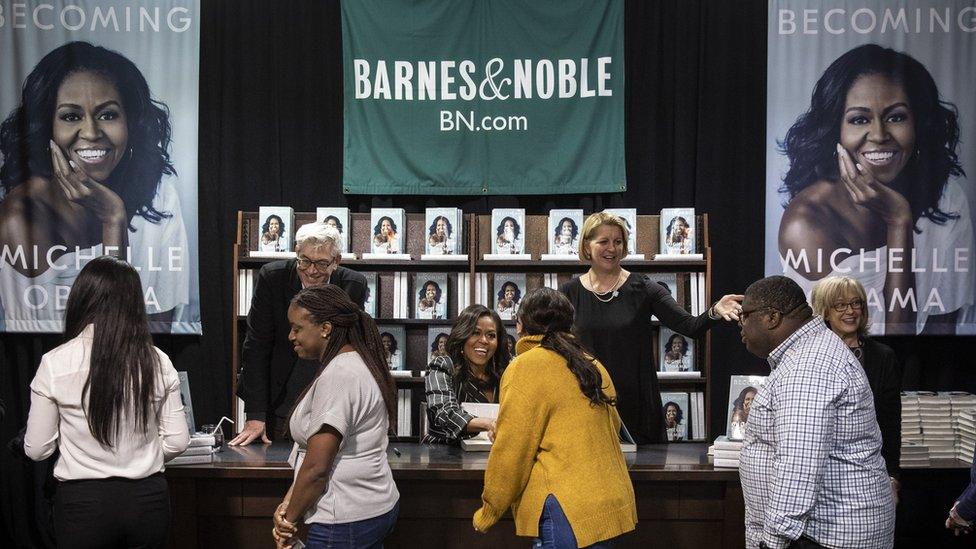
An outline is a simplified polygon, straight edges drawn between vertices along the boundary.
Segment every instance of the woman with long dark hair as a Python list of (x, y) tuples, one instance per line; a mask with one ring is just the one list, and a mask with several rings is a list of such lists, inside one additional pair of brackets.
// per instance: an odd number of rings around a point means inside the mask
[(354, 544), (341, 547), (380, 547), (396, 522), (399, 496), (387, 459), (388, 432), (396, 425), (397, 406), (395, 385), (386, 364), (379, 332), (373, 319), (356, 305), (339, 286), (327, 284), (305, 288), (294, 297), (287, 312), (291, 328), (289, 337), (299, 358), (319, 361), (320, 365), (314, 381), (299, 395), (289, 421), (290, 435), (296, 444), (295, 477), (291, 487), (274, 514), (274, 537), (279, 546), (293, 544), (299, 521), (310, 524), (307, 547), (335, 547), (328, 540), (354, 540)]
[(61, 452), (53, 473), (59, 484), (55, 498), (55, 528), (59, 547), (161, 547), (166, 544), (170, 515), (168, 491), (163, 473), (165, 461), (185, 451), (190, 439), (181, 400), (179, 378), (167, 356), (152, 344), (139, 276), (132, 266), (109, 255), (93, 259), (81, 270), (68, 297), (64, 337), (65, 343), (44, 355), (31, 386), (31, 404), (24, 444), (25, 454), (38, 462), (57, 450)]
[[(119, 53), (84, 42), (69, 42), (49, 52), (25, 79), (20, 106), (0, 125), (0, 182), (5, 193), (0, 208), (0, 245), (25, 253), (0, 263), (0, 305), (6, 330), (50, 332), (62, 331), (61, 312), (54, 297), (71, 286), (85, 258), (130, 247), (129, 260), (138, 267), (144, 287), (156, 288), (155, 300), (149, 305), (150, 320), (167, 321), (178, 317), (181, 307), (189, 303), (189, 269), (158, 268), (159, 258), (169, 253), (185, 253), (188, 245), (176, 188), (164, 177), (177, 175), (169, 155), (171, 131), (167, 106), (153, 99), (146, 79), (134, 63)], [(45, 308), (18, 298), (26, 287), (40, 287), (49, 297)]]
[(507, 333), (498, 314), (484, 306), (475, 304), (465, 308), (458, 316), (448, 338), (446, 346), (446, 356), (436, 356), (431, 360), (425, 382), (427, 400), (428, 432), (423, 442), (457, 444), (463, 438), (473, 436), (480, 432), (487, 431), (490, 437), (494, 435), (495, 423), (492, 418), (476, 417), (462, 409), (461, 402), (497, 403), (500, 379), (511, 358), (507, 345), (500, 345), (501, 338)]
[[(791, 163), (780, 190), (789, 196), (779, 230), (779, 252), (784, 261), (784, 274), (797, 281), (808, 295), (817, 281), (835, 273), (846, 273), (860, 281), (870, 298), (874, 334), (955, 333), (956, 324), (973, 315), (974, 289), (972, 279), (950, 268), (957, 249), (973, 250), (973, 231), (967, 199), (959, 183), (950, 178), (965, 175), (956, 152), (960, 137), (956, 106), (941, 100), (935, 81), (924, 65), (905, 53), (871, 44), (854, 48), (836, 59), (825, 71), (814, 88), (809, 110), (798, 118), (779, 145)], [(889, 264), (889, 250), (895, 263), (902, 257), (907, 268)]]
[(620, 446), (620, 418), (616, 410), (616, 392), (607, 370), (571, 335), (575, 313), (568, 299), (556, 290), (542, 288), (530, 291), (523, 299), (516, 326), (520, 338), (517, 344), (518, 355), (503, 375), (496, 437), (486, 468), (482, 507), (474, 514), (474, 527), (484, 533), (511, 507), (514, 515), (517, 535), (538, 537), (542, 547), (606, 547), (608, 540), (635, 529), (637, 518), (634, 492)]

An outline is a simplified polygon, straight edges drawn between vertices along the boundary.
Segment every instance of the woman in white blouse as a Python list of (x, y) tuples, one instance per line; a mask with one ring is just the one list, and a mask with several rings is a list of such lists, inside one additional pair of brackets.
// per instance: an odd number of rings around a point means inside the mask
[(399, 507), (399, 496), (387, 459), (388, 432), (396, 423), (397, 404), (395, 386), (386, 364), (379, 332), (372, 318), (353, 303), (342, 289), (334, 285), (320, 285), (304, 289), (296, 295), (288, 309), (289, 337), (298, 356), (306, 360), (317, 359), (321, 365), (314, 380), (298, 398), (289, 423), (291, 437), (296, 443), (292, 461), (295, 472), (293, 484), (275, 513), (273, 536), (279, 548), (295, 544), (299, 520), (310, 525), (306, 546), (310, 548), (378, 548), (395, 525)]
[(81, 270), (69, 294), (65, 317), (65, 343), (44, 355), (31, 386), (31, 404), (23, 450), (32, 460), (42, 460), (60, 451), (53, 475), (59, 481), (53, 510), (58, 547), (162, 547), (167, 541), (170, 513), (168, 489), (163, 473), (165, 461), (183, 452), (189, 444), (189, 434), (180, 395), (179, 377), (167, 356), (152, 345), (139, 276), (132, 266), (112, 256), (103, 256), (92, 260)]

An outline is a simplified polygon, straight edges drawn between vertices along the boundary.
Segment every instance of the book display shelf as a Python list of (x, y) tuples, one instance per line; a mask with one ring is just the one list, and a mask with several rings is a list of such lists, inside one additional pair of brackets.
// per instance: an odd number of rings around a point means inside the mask
[[(343, 258), (341, 264), (375, 279), (375, 318), (379, 326), (403, 327), (406, 350), (401, 350), (404, 370), (393, 377), (400, 392), (401, 424), (408, 418), (409, 429), (400, 428), (396, 441), (418, 442), (425, 430), (424, 396), (424, 377), (431, 348), (429, 333), (436, 328), (450, 329), (459, 311), (469, 304), (481, 303), (493, 309), (496, 303), (495, 277), (505, 275), (524, 277), (525, 291), (545, 286), (555, 288), (588, 270), (588, 264), (570, 256), (563, 260), (541, 260), (548, 251), (548, 215), (525, 215), (524, 250), (532, 259), (486, 259), (496, 235), (490, 215), (463, 214), (461, 254), (468, 254), (466, 259), (423, 259), (428, 228), (423, 213), (406, 213), (406, 252), (411, 259), (359, 259), (370, 247), (372, 232), (369, 213), (350, 213), (352, 251), (357, 259)], [(696, 215), (697, 250), (702, 259), (624, 260), (623, 267), (633, 272), (671, 276), (676, 283), (672, 293), (679, 304), (694, 314), (704, 311), (711, 303), (711, 251), (709, 247), (708, 215)], [(250, 250), (255, 249), (260, 227), (258, 212), (238, 212), (236, 240), (233, 245), (234, 295), (232, 334), (231, 387), (235, 395), (251, 295), (257, 272), (264, 264), (289, 257), (251, 257)], [(709, 414), (711, 367), (710, 337), (707, 332), (695, 342), (694, 368), (701, 377), (658, 378), (662, 392), (704, 393), (700, 414), (705, 440), (712, 436)], [(420, 281), (414, 273), (429, 273), (447, 278), (446, 318), (432, 319), (415, 318)], [(637, 253), (651, 259), (659, 252), (660, 219), (658, 215), (639, 215), (637, 219)], [(295, 212), (295, 227), (315, 221), (315, 212)], [(234, 418), (243, 419), (243, 404), (236, 396), (232, 399)], [(514, 335), (514, 321), (504, 320), (507, 330)], [(656, 355), (655, 367), (662, 361)]]

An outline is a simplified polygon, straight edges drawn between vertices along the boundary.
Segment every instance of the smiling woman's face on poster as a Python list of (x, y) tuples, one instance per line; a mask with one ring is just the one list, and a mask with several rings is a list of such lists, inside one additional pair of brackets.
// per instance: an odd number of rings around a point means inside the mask
[[(974, 89), (976, 85), (976, 36), (957, 25), (932, 25), (926, 1), (917, 12), (883, 2), (866, 0), (859, 3), (860, 19), (831, 15), (831, 33), (822, 27), (827, 10), (806, 11), (797, 0), (780, 0), (770, 3), (768, 71), (779, 76), (768, 80), (768, 121), (766, 217), (766, 275), (784, 274), (796, 280), (808, 294), (819, 280), (832, 275), (853, 277), (865, 287), (873, 334), (976, 334), (976, 271), (973, 267), (973, 209), (976, 193), (965, 175), (973, 170), (973, 147), (959, 145), (976, 141)], [(791, 12), (817, 22), (818, 33), (800, 32), (788, 23)], [(880, 23), (869, 30), (862, 28), (872, 15)], [(942, 15), (946, 3), (931, 1), (931, 7)], [(902, 12), (906, 24), (889, 24)]]
[[(105, 254), (118, 255), (135, 266), (140, 274), (146, 308), (153, 332), (200, 333), (196, 243), (196, 129), (199, 35), (194, 25), (199, 2), (178, 2), (166, 9), (133, 3), (130, 13), (163, 22), (152, 33), (101, 25), (87, 7), (71, 5), (72, 17), (84, 17), (91, 24), (54, 34), (36, 17), (18, 26), (0, 25), (0, 45), (14, 45), (0, 61), (0, 109), (3, 117), (0, 129), (0, 248), (0, 331), (57, 332), (62, 330), (64, 310), (74, 279), (89, 259)], [(66, 25), (54, 16), (49, 23), (57, 28)], [(180, 68), (185, 64), (195, 67), (189, 73)]]

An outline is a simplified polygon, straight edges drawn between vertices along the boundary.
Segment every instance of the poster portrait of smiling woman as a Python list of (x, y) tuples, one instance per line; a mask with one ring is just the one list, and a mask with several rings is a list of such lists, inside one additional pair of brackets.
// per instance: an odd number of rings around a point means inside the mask
[(942, 0), (916, 2), (911, 9), (878, 0), (860, 0), (843, 8), (809, 10), (808, 4), (794, 0), (770, 1), (768, 65), (768, 78), (765, 274), (784, 274), (796, 280), (808, 294), (817, 281), (832, 274), (855, 277), (866, 289), (874, 334), (976, 334), (976, 271), (973, 264), (973, 214), (976, 196), (971, 178), (976, 166), (972, 144), (976, 139), (976, 107), (972, 90), (976, 84), (976, 23), (958, 3)]
[(198, 1), (151, 2), (27, 5), (27, 16), (0, 27), (0, 117), (0, 330), (15, 332), (61, 332), (68, 295), (77, 274), (90, 259), (107, 253), (130, 261), (139, 272), (147, 311), (153, 332), (201, 333), (197, 271), (197, 135), (199, 42)]

